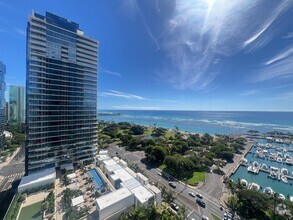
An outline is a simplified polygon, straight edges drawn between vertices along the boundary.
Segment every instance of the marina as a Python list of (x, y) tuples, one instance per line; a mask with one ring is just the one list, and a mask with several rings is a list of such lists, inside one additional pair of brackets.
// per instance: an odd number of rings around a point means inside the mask
[(271, 194), (274, 192), (278, 193), (281, 199), (290, 199), (293, 195), (293, 147), (292, 143), (272, 142), (271, 140), (261, 139), (257, 139), (253, 146), (249, 146), (247, 152), (245, 152), (244, 156), (230, 177), (234, 182), (240, 181), (240, 184), (245, 187), (259, 191), (264, 193)]

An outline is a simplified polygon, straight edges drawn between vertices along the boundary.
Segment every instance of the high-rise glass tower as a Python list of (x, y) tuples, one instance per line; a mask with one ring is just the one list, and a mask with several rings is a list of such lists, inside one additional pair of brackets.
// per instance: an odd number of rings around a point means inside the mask
[(45, 16), (33, 12), (29, 19), (27, 30), (27, 45), (26, 110), (26, 130), (27, 134), (26, 149), (26, 172), (27, 174), (48, 168), (64, 166), (68, 164), (90, 163), (93, 161), (97, 148), (97, 78), (98, 42), (84, 35), (83, 31), (80, 30), (78, 24), (66, 19), (47, 12)]
[(5, 81), (6, 67), (0, 60), (0, 150), (3, 149), (5, 140), (4, 133), (4, 126), (5, 124), (4, 119), (4, 115), (5, 97)]
[(9, 88), (9, 123), (12, 124), (20, 124), (25, 122), (25, 87), (23, 86), (10, 85)]

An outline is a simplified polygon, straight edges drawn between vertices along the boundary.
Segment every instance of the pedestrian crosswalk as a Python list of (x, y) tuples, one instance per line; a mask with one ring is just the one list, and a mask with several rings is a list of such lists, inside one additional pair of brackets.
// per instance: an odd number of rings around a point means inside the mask
[(19, 177), (24, 175), (24, 172), (20, 172), (22, 173), (18, 173), (6, 176), (6, 178), (14, 177), (18, 176)]

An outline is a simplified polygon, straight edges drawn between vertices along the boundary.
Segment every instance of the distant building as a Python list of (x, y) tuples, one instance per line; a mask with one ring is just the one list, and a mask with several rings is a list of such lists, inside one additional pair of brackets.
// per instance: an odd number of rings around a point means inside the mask
[(78, 24), (71, 21), (48, 12), (44, 15), (33, 12), (29, 19), (27, 30), (27, 46), (26, 107), (26, 160), (25, 165), (27, 174), (53, 167), (60, 167), (66, 165), (83, 163), (88, 164), (93, 162), (97, 151), (97, 80), (98, 42), (86, 36), (80, 29)]
[(4, 110), (4, 122), (7, 123), (9, 118), (9, 102), (6, 101), (5, 103)]
[(11, 124), (18, 124), (25, 123), (25, 88), (24, 86), (20, 86), (10, 85), (9, 88), (9, 112), (8, 123)]
[(0, 60), (0, 151), (3, 149), (5, 141), (4, 130), (4, 126), (5, 124), (4, 119), (4, 115), (5, 97), (5, 81), (6, 67)]

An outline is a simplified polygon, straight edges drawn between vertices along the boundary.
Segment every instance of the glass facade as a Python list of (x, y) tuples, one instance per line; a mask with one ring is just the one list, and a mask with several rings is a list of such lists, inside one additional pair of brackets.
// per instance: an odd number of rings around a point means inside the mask
[(92, 163), (97, 149), (97, 80), (98, 42), (84, 35), (80, 29), (78, 24), (50, 13), (46, 12), (45, 16), (35, 13), (30, 16), (27, 31), (27, 53), (26, 120), (27, 141), (26, 144), (26, 171), (29, 173), (52, 167), (59, 167), (64, 164), (73, 163)]
[(5, 141), (4, 133), (4, 127), (5, 123), (4, 120), (4, 116), (5, 98), (5, 85), (6, 87), (5, 81), (6, 67), (0, 60), (0, 152), (2, 148), (3, 149)]
[(20, 86), (10, 85), (9, 88), (9, 121), (7, 121), (11, 124), (20, 124), (25, 122), (25, 88), (24, 86)]

